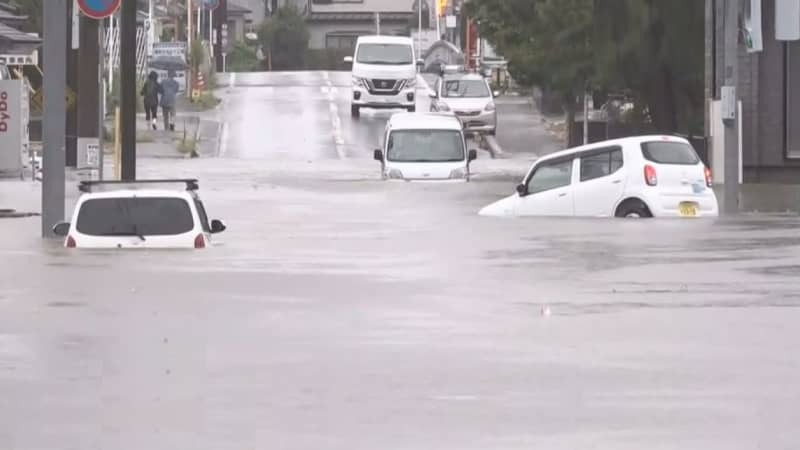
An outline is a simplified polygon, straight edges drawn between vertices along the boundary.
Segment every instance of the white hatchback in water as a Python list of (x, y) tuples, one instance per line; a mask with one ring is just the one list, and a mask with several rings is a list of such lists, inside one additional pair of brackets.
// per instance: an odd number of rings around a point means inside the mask
[(387, 124), (383, 138), (382, 149), (375, 150), (374, 158), (382, 164), (382, 178), (392, 180), (421, 181), (470, 181), (470, 163), (477, 158), (477, 150), (466, 150), (466, 144), (461, 122), (453, 114), (425, 113), (400, 113), (392, 116)]
[(711, 172), (703, 163), (687, 140), (670, 136), (643, 136), (607, 141), (579, 147), (549, 155), (536, 161), (514, 194), (490, 205), (479, 211), (482, 216), (566, 216), (621, 217), (718, 217), (718, 202), (711, 185)]
[[(149, 249), (154, 248), (204, 248), (211, 242), (211, 235), (224, 231), (226, 227), (221, 220), (209, 221), (203, 204), (196, 192), (198, 180), (148, 180), (131, 182), (82, 182), (80, 188), (84, 193), (77, 202), (71, 221), (58, 224), (52, 229), (56, 235), (65, 237), (64, 246), (70, 248), (108, 249), (113, 248)], [(186, 185), (185, 190), (156, 189), (151, 186), (176, 183)]]

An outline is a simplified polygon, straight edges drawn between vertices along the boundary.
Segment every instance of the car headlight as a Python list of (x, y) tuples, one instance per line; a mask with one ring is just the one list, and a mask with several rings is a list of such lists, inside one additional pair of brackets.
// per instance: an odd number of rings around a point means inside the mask
[(396, 169), (392, 169), (388, 171), (387, 177), (390, 179), (404, 179), (404, 177), (401, 171)]
[(490, 112), (492, 112), (496, 110), (496, 104), (492, 101), (491, 101), (486, 105), (485, 110), (485, 111)]
[(465, 169), (461, 168), (457, 168), (459, 169), (453, 169), (450, 173), (449, 179), (461, 179), (466, 178), (467, 173)]
[(361, 87), (366, 88), (366, 86), (365, 79), (356, 76), (352, 76), (352, 82), (354, 87)]
[(417, 80), (415, 76), (414, 78), (410, 78), (406, 80), (405, 81), (405, 87), (408, 88), (415, 88), (417, 85)]

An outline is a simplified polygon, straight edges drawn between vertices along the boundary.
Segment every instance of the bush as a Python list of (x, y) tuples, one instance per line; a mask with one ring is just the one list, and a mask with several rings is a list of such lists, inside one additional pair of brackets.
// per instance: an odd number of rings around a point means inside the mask
[(243, 42), (237, 42), (227, 57), (226, 66), (227, 64), (226, 70), (230, 72), (251, 72), (260, 70), (261, 65), (257, 58), (257, 50)]

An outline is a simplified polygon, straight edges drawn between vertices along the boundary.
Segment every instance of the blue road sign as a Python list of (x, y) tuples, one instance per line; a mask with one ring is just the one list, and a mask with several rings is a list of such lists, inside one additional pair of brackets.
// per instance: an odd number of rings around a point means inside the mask
[(120, 7), (121, 0), (78, 0), (78, 4), (83, 14), (94, 19), (102, 19), (110, 16)]
[(202, 7), (207, 10), (213, 10), (219, 7), (219, 0), (202, 0)]

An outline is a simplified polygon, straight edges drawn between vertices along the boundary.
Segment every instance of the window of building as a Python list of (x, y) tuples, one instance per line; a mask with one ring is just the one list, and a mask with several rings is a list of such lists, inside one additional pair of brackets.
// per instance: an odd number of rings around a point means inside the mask
[(326, 48), (331, 49), (355, 49), (356, 43), (358, 38), (358, 34), (328, 34), (326, 37)]
[(793, 158), (800, 158), (800, 42), (793, 41), (787, 43), (786, 86), (786, 149), (788, 157)]

